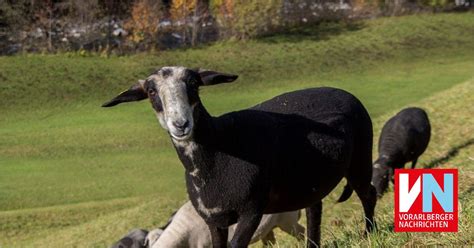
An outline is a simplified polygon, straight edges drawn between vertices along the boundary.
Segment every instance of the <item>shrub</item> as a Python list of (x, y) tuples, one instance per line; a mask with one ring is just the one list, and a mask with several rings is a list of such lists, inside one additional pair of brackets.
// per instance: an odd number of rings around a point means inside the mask
[(162, 15), (162, 7), (159, 1), (149, 0), (138, 0), (133, 3), (130, 17), (125, 24), (125, 28), (131, 32), (129, 39), (130, 40), (135, 43), (144, 43), (146, 47), (149, 47), (151, 43), (153, 43), (155, 38), (158, 31), (158, 26), (160, 19)]
[(282, 18), (281, 14), (282, 4), (282, 0), (214, 0), (212, 6), (212, 8), (219, 25), (223, 30), (222, 35), (227, 37), (231, 36), (244, 39), (266, 34), (280, 27)]

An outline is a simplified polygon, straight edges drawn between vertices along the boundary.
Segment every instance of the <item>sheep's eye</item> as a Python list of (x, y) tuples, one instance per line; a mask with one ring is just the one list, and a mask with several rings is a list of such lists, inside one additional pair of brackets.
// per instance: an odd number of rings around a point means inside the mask
[(152, 89), (149, 89), (148, 92), (149, 95), (152, 96), (156, 95), (156, 90)]

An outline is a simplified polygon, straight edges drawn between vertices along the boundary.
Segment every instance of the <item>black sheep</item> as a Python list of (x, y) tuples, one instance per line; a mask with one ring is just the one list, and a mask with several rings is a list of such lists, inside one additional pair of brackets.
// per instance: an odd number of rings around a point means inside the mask
[(430, 139), (430, 133), (431, 129), (428, 117), (425, 111), (421, 108), (411, 107), (402, 110), (386, 122), (382, 129), (378, 144), (379, 156), (373, 165), (373, 173), (372, 182), (377, 191), (377, 195), (381, 197), (388, 187), (389, 182), (393, 175), (395, 169), (400, 168), (404, 168), (405, 163), (412, 161), (412, 170), (415, 166), (418, 158), (426, 149)]
[(367, 111), (358, 99), (343, 90), (325, 87), (302, 90), (283, 94), (249, 109), (228, 113), (218, 117), (212, 117), (202, 104), (197, 91), (200, 86), (234, 81), (238, 76), (210, 71), (197, 71), (179, 67), (164, 67), (152, 74), (145, 81), (141, 81), (102, 106), (109, 107), (121, 103), (149, 98), (161, 125), (167, 131), (184, 166), (188, 193), (193, 206), (209, 226), (214, 247), (227, 247), (227, 227), (238, 222), (231, 247), (244, 247), (248, 245), (263, 214), (290, 211), (306, 208), (308, 227), (308, 246), (313, 247), (320, 244), (320, 230), (322, 206), (321, 200), (334, 189), (344, 176), (348, 182), (339, 201), (347, 200), (354, 189), (363, 203), (366, 220), (366, 228), (369, 232), (373, 226), (373, 217), (376, 200), (376, 191), (370, 183), (372, 172), (371, 160), (372, 154), (372, 123)]

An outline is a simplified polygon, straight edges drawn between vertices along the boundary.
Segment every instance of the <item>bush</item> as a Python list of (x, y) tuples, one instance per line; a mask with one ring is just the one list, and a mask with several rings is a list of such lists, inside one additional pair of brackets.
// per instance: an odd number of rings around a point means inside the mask
[(133, 3), (130, 17), (125, 24), (125, 28), (131, 32), (131, 33), (128, 37), (129, 40), (136, 44), (143, 43), (146, 49), (153, 45), (158, 30), (158, 26), (160, 19), (162, 15), (162, 7), (159, 1), (149, 0), (138, 0)]
[(221, 34), (225, 37), (236, 37), (241, 39), (245, 39), (266, 34), (273, 31), (281, 26), (282, 16), (281, 17), (282, 0), (215, 0), (212, 6), (214, 14), (222, 31)]

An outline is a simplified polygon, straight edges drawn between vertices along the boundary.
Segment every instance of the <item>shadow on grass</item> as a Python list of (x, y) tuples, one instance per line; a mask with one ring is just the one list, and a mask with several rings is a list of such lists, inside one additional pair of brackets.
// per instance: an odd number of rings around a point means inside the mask
[(317, 41), (326, 40), (334, 36), (337, 36), (345, 33), (357, 31), (363, 29), (366, 25), (362, 22), (356, 22), (354, 21), (350, 22), (346, 22), (340, 21), (338, 22), (323, 22), (315, 24), (303, 26), (294, 27), (290, 28), (286, 28), (282, 31), (260, 37), (256, 40), (266, 43), (296, 43), (308, 40), (313, 41)]
[(458, 154), (460, 150), (472, 145), (474, 145), (474, 138), (471, 138), (465, 142), (452, 148), (443, 156), (439, 158), (433, 160), (423, 168), (432, 168), (437, 167), (447, 162), (452, 158)]

